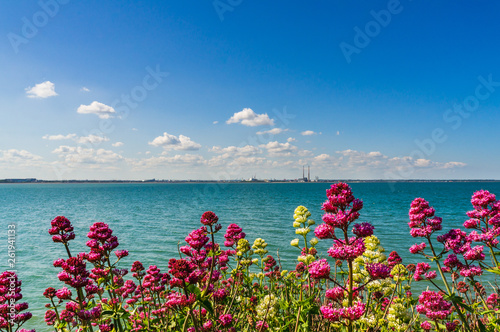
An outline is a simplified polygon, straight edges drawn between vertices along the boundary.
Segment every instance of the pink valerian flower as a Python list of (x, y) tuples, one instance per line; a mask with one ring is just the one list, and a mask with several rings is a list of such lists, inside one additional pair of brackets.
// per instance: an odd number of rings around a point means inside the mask
[(456, 268), (461, 269), (463, 268), (463, 264), (458, 260), (457, 256), (453, 254), (449, 254), (447, 258), (443, 261), (443, 264), (447, 267), (451, 269)]
[[(28, 308), (28, 303), (15, 303), (22, 299), (21, 289), (22, 281), (18, 279), (17, 273), (10, 271), (6, 271), (0, 274), (0, 308), (3, 308), (0, 311), (0, 327), (5, 327), (9, 326), (7, 322), (11, 320), (20, 325), (31, 318), (32, 314), (30, 312), (20, 313)], [(9, 306), (14, 304), (15, 314), (14, 316), (10, 316), (11, 311), (9, 310)]]
[(499, 301), (499, 297), (497, 293), (491, 293), (493, 294), (489, 295), (486, 301), (489, 305), (496, 306), (498, 305)]
[(126, 250), (117, 250), (116, 252), (115, 250), (115, 255), (120, 259), (129, 255), (129, 252)]
[(478, 242), (482, 242), (488, 245), (495, 246), (500, 242), (497, 238), (500, 234), (500, 228), (494, 228), (487, 231), (483, 228), (483, 233), (479, 234), (477, 231), (473, 231), (469, 234), (468, 239), (471, 241)]
[(241, 239), (245, 238), (246, 234), (242, 232), (242, 228), (240, 227), (236, 224), (230, 224), (228, 227), (224, 236), (225, 240), (224, 245), (227, 247), (231, 247), (235, 245)]
[(479, 190), (474, 193), (471, 199), (471, 203), (474, 207), (476, 209), (487, 209), (490, 204), (495, 203), (496, 199), (495, 195), (486, 190)]
[(256, 326), (256, 330), (260, 332), (260, 331), (264, 332), (262, 331), (268, 331), (266, 330), (270, 327), (269, 326), (265, 321), (257, 321)]
[(481, 261), (485, 259), (485, 255), (483, 252), (484, 246), (474, 246), (476, 247), (470, 249), (463, 253), (463, 255), (464, 259), (469, 260), (477, 260)]
[(331, 303), (327, 305), (321, 306), (320, 310), (324, 318), (332, 322), (338, 321), (343, 318), (351, 321), (355, 321), (359, 319), (365, 312), (365, 303), (361, 302), (356, 302), (358, 303), (354, 303), (352, 307), (348, 307), (334, 308)]
[(89, 254), (90, 261), (95, 264), (101, 261), (105, 261), (109, 256), (110, 252), (114, 249), (119, 245), (117, 237), (112, 235), (113, 231), (109, 227), (107, 224), (100, 222), (95, 222), (90, 228), (90, 230), (87, 236), (90, 240), (85, 244), (92, 250)]
[(308, 266), (310, 275), (313, 279), (328, 279), (330, 275), (330, 266), (327, 261), (326, 259), (321, 259), (313, 262)]
[(210, 211), (207, 211), (203, 213), (200, 219), (201, 223), (206, 226), (211, 226), (217, 223), (218, 222), (218, 218), (216, 214), (214, 212)]
[(173, 292), (167, 295), (167, 300), (165, 304), (168, 308), (182, 309), (183, 308), (189, 306), (195, 302), (196, 298), (194, 294), (192, 293), (187, 297), (183, 294), (177, 292)]
[(459, 254), (464, 252), (468, 248), (467, 245), (471, 243), (465, 232), (459, 229), (451, 229), (448, 233), (441, 235), (437, 237), (437, 241), (444, 244), (446, 250), (452, 250), (455, 254)]
[(421, 326), (422, 329), (426, 331), (430, 331), (432, 328), (432, 326), (430, 322), (426, 321), (425, 321), (423, 322), (422, 322), (420, 326)]
[(387, 263), (389, 267), (393, 268), (395, 265), (402, 264), (402, 259), (396, 251), (392, 251), (387, 259)]
[(330, 189), (327, 190), (327, 196), (328, 200), (323, 204), (322, 208), (325, 212), (322, 218), (325, 224), (327, 224), (335, 228), (340, 228), (346, 230), (349, 224), (360, 217), (358, 211), (362, 209), (363, 205), (362, 201), (354, 198), (351, 188), (345, 183), (338, 183), (332, 185)]
[(356, 236), (363, 238), (373, 235), (374, 227), (372, 224), (365, 222), (363, 223), (354, 225), (352, 231)]
[(371, 263), (373, 264), (368, 264), (366, 265), (366, 269), (370, 276), (372, 280), (384, 279), (390, 276), (391, 271), (390, 267), (382, 263)]
[(219, 321), (223, 327), (227, 327), (230, 326), (233, 320), (233, 318), (231, 314), (224, 314), (219, 316)]
[(452, 310), (452, 304), (449, 302), (444, 300), (441, 294), (437, 292), (431, 291), (424, 291), (419, 297), (419, 302), (420, 304), (416, 306), (416, 310), (421, 314), (425, 314), (428, 319), (433, 320), (443, 320), (447, 318), (451, 314)]
[(314, 233), (318, 239), (333, 239), (335, 236), (335, 229), (331, 226), (327, 224), (324, 223), (319, 225), (315, 228)]
[(325, 296), (329, 299), (335, 301), (342, 301), (344, 298), (344, 289), (340, 287), (336, 287), (326, 290)]
[[(437, 275), (435, 271), (426, 272), (430, 269), (430, 267), (429, 263), (421, 262), (417, 264), (414, 274), (413, 278), (417, 281), (428, 279), (428, 280), (436, 278)], [(424, 277), (421, 276), (423, 275)]]
[[(64, 270), (58, 274), (58, 279), (68, 285), (75, 288), (85, 287), (89, 282), (89, 278), (90, 274), (86, 268), (86, 264), (84, 260), (85, 256), (85, 253), (81, 253), (75, 257), (71, 257), (66, 260), (58, 261), (57, 265)], [(53, 266), (56, 266), (56, 261)]]
[(335, 259), (346, 260), (351, 260), (351, 261), (360, 256), (364, 253), (366, 248), (364, 242), (362, 238), (356, 238), (352, 237), (354, 238), (350, 238), (348, 244), (345, 244), (345, 241), (341, 240), (335, 240), (332, 246), (328, 250), (328, 255)]
[(410, 228), (420, 227), (423, 222), (428, 218), (433, 217), (435, 212), (434, 208), (430, 207), (428, 202), (422, 198), (415, 198), (411, 204), (409, 212), (409, 216), (410, 220), (409, 224)]
[(71, 240), (75, 239), (74, 229), (70, 222), (65, 216), (59, 216), (51, 221), (51, 227), (48, 232), (52, 237), (53, 241), (56, 242), (66, 243)]
[(423, 254), (425, 247), (426, 249), (426, 245), (423, 241), (421, 244), (415, 244), (409, 248), (409, 250), (412, 254), (416, 254), (418, 253)]
[(202, 248), (209, 240), (209, 238), (205, 235), (209, 234), (207, 233), (207, 229), (206, 227), (202, 227), (199, 229), (193, 230), (185, 239), (186, 242), (194, 249), (198, 250)]
[(56, 296), (60, 299), (62, 300), (65, 299), (70, 299), (72, 294), (70, 290), (68, 288), (64, 287), (61, 289), (60, 289), (56, 292)]
[(478, 276), (482, 275), (483, 272), (481, 268), (477, 266), (473, 265), (470, 265), (470, 266), (462, 268), (459, 273), (460, 273), (461, 276), (466, 277), (471, 277)]
[(478, 228), (480, 224), (480, 220), (478, 219), (473, 218), (466, 220), (463, 224), (464, 227), (468, 229), (477, 228)]
[(173, 258), (169, 260), (168, 264), (169, 270), (170, 268), (169, 273), (176, 278), (183, 280), (188, 278), (193, 271), (195, 271), (196, 267), (193, 263), (185, 259), (175, 259)]

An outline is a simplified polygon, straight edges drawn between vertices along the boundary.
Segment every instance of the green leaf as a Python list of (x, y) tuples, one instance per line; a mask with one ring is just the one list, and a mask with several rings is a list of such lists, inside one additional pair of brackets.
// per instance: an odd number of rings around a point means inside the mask
[(486, 271), (491, 272), (497, 274), (499, 274), (500, 276), (500, 269), (495, 267), (491, 269), (485, 269)]

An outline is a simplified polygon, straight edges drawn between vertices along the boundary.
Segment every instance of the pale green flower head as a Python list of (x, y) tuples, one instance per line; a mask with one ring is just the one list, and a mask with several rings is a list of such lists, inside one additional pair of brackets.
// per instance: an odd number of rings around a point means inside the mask
[(299, 248), (299, 239), (295, 239), (291, 241), (290, 244), (291, 246)]
[(319, 240), (315, 237), (313, 238), (308, 242), (311, 244), (312, 248), (313, 247), (318, 244)]
[(293, 218), (298, 222), (303, 223), (307, 220), (307, 218), (311, 216), (311, 214), (306, 207), (302, 206), (299, 206), (295, 209)]
[(295, 221), (293, 223), (293, 227), (296, 228), (298, 228), (302, 226), (302, 223)]
[(308, 226), (311, 226), (316, 224), (314, 220), (308, 220), (307, 222)]
[(304, 235), (308, 234), (311, 230), (308, 228), (297, 228), (295, 232), (298, 235)]

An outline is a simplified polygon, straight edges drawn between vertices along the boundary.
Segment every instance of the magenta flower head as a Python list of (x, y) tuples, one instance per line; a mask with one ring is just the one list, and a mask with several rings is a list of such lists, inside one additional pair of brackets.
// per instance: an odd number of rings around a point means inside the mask
[(387, 260), (389, 268), (390, 266), (392, 269), (395, 265), (400, 264), (402, 263), (402, 259), (396, 251), (392, 251), (389, 256)]
[(64, 287), (61, 289), (60, 289), (56, 292), (56, 296), (60, 299), (70, 299), (72, 294), (70, 290), (68, 288)]
[(126, 250), (116, 250), (115, 253), (116, 256), (120, 259), (129, 255), (129, 252)]
[(218, 222), (218, 218), (216, 214), (214, 212), (210, 211), (207, 211), (203, 213), (200, 220), (203, 225), (207, 226), (211, 226), (217, 223)]
[(352, 231), (355, 235), (361, 238), (364, 238), (373, 235), (374, 226), (369, 223), (365, 222), (363, 223), (354, 225)]
[(391, 268), (388, 266), (382, 263), (371, 263), (373, 264), (368, 264), (366, 265), (366, 269), (370, 276), (372, 280), (384, 279), (389, 277), (390, 276)]
[(497, 200), (496, 199), (495, 195), (486, 190), (479, 190), (474, 193), (471, 199), (471, 202), (475, 209), (487, 209), (490, 204), (495, 202)]
[(230, 224), (228, 227), (224, 236), (225, 240), (224, 245), (227, 247), (231, 247), (238, 243), (239, 240), (245, 238), (246, 234), (242, 232), (242, 228), (240, 227), (236, 224)]
[(416, 306), (416, 310), (421, 314), (426, 315), (429, 319), (434, 321), (439, 319), (442, 320), (446, 319), (452, 312), (452, 303), (448, 302), (443, 299), (442, 295), (437, 292), (431, 291), (424, 291), (419, 297), (419, 302), (420, 304)]
[(313, 279), (328, 279), (330, 275), (330, 266), (327, 261), (326, 259), (321, 259), (313, 262), (308, 266), (310, 275)]
[(48, 232), (52, 237), (53, 241), (56, 242), (66, 243), (71, 240), (75, 238), (74, 229), (70, 222), (65, 216), (59, 216), (51, 221), (51, 227)]

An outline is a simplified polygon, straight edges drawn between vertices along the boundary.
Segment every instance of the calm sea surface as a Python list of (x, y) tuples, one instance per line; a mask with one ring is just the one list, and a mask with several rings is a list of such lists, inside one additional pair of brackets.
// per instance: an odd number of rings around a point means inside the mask
[[(166, 272), (168, 259), (177, 255), (177, 242), (184, 244), (184, 238), (192, 229), (200, 227), (199, 218), (204, 211), (213, 210), (218, 216), (223, 228), (218, 235), (220, 241), (229, 223), (236, 223), (241, 226), (251, 242), (259, 236), (269, 243), (268, 249), (274, 257), (278, 249), (284, 268), (293, 269), (298, 252), (288, 244), (296, 236), (292, 226), (294, 209), (299, 205), (304, 205), (311, 211), (314, 221), (321, 222), (321, 204), (326, 199), (325, 190), (331, 185), (324, 183), (301, 183), (181, 184), (146, 184), (0, 184), (0, 267), (2, 271), (8, 269), (7, 236), (8, 224), (16, 224), (16, 269), (23, 282), (22, 292), (34, 316), (27, 328), (35, 328), (39, 331), (48, 330), (43, 321), (45, 299), (42, 294), (46, 287), (62, 288), (63, 284), (55, 277), (59, 271), (51, 265), (54, 259), (65, 258), (64, 246), (52, 242), (47, 231), (51, 220), (58, 215), (63, 215), (70, 219), (75, 227), (76, 238), (71, 244), (72, 252), (89, 251), (85, 244), (89, 225), (97, 221), (108, 223), (121, 243), (118, 249), (127, 249), (131, 255), (122, 260), (122, 267), (130, 267), (133, 261), (140, 260), (146, 266), (155, 265)], [(364, 204), (359, 221), (370, 222), (375, 226), (375, 233), (388, 253), (393, 250), (397, 250), (406, 263), (417, 261), (408, 253), (408, 247), (417, 242), (410, 237), (407, 224), (409, 206), (414, 197), (423, 197), (435, 207), (438, 216), (442, 216), (444, 230), (461, 226), (466, 217), (465, 212), (471, 209), (470, 198), (474, 191), (484, 188), (500, 196), (500, 183), (468, 183), (351, 183), (355, 197), (362, 199)], [(319, 253), (325, 256), (330, 241), (320, 241)]]

